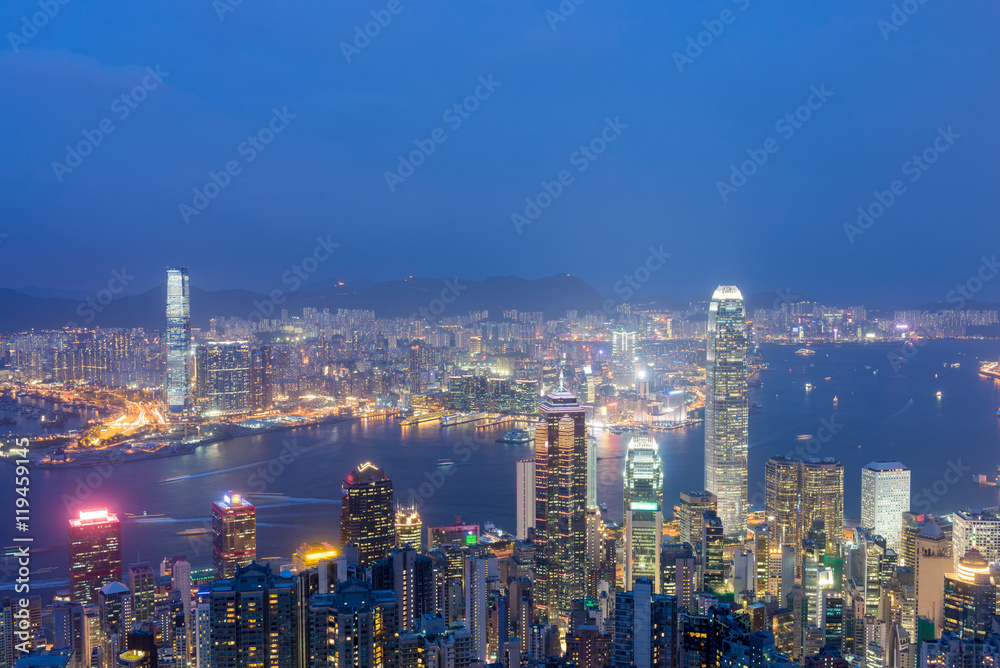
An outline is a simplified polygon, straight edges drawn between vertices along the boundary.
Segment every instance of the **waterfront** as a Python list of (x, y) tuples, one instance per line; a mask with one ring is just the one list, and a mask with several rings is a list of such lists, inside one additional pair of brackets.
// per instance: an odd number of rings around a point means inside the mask
[[(70, 507), (107, 506), (119, 513), (162, 515), (123, 521), (123, 559), (126, 564), (141, 559), (155, 563), (172, 554), (186, 553), (196, 569), (211, 564), (211, 534), (180, 536), (176, 532), (210, 525), (211, 503), (229, 489), (244, 490), (258, 507), (258, 555), (289, 560), (292, 551), (304, 540), (338, 541), (340, 482), (360, 461), (370, 460), (387, 470), (400, 501), (408, 501), (411, 491), (429, 497), (420, 501), (424, 523), (447, 523), (457, 515), (474, 522), (494, 521), (501, 528), (514, 531), (514, 461), (531, 456), (531, 447), (494, 443), (506, 427), (476, 435), (471, 424), (444, 429), (430, 425), (403, 428), (389, 419), (323, 425), (244, 437), (205, 446), (189, 455), (85, 469), (32, 471), (33, 530), (38, 548), (53, 548), (34, 557), (34, 568), (56, 568), (37, 577), (36, 585), (66, 583), (66, 520)], [(972, 484), (972, 473), (992, 473), (1000, 462), (1000, 421), (995, 415), (1000, 402), (1000, 383), (978, 375), (978, 359), (996, 359), (1000, 344), (990, 341), (928, 341), (897, 374), (886, 354), (899, 352), (899, 345), (817, 346), (815, 356), (795, 355), (798, 346), (764, 346), (762, 356), (769, 365), (761, 387), (751, 389), (751, 400), (762, 406), (750, 419), (750, 500), (763, 503), (763, 463), (771, 456), (818, 444), (816, 455), (837, 457), (845, 466), (845, 516), (859, 517), (860, 467), (872, 459), (898, 458), (913, 470), (914, 509), (945, 513), (967, 506), (998, 505), (1000, 489)], [(664, 500), (671, 507), (681, 490), (702, 487), (704, 434), (699, 424), (656, 435), (664, 465)], [(629, 435), (598, 434), (598, 494), (614, 518), (621, 514), (621, 460)], [(819, 435), (825, 419), (835, 433), (825, 444), (799, 437)], [(949, 467), (963, 467), (958, 483), (947, 483), (944, 476)], [(6, 481), (0, 488), (5, 507), (12, 507), (13, 490)], [(10, 517), (4, 517), (4, 532), (10, 536)], [(11, 476), (14, 470), (4, 465), (0, 475)]]

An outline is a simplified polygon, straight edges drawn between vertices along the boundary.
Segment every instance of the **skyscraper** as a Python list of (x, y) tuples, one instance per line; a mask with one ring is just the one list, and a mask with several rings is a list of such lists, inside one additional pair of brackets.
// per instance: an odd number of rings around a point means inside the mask
[(516, 539), (525, 540), (528, 536), (529, 530), (534, 528), (535, 524), (535, 461), (530, 459), (516, 461)]
[(800, 523), (801, 531), (805, 532), (818, 520), (823, 520), (826, 542), (825, 553), (828, 558), (839, 558), (843, 536), (844, 474), (843, 464), (832, 458), (812, 458), (801, 463), (801, 491), (802, 509)]
[(380, 468), (370, 462), (363, 462), (343, 481), (340, 535), (342, 547), (352, 542), (358, 546), (358, 566), (368, 567), (377, 560), (386, 556), (396, 546), (395, 517), (392, 482)]
[(252, 409), (251, 374), (251, 349), (247, 342), (210, 342), (197, 347), (196, 360), (196, 400), (199, 410), (214, 411), (225, 414), (249, 413)]
[(791, 544), (797, 551), (801, 541), (799, 516), (800, 502), (800, 463), (784, 456), (774, 456), (765, 463), (765, 511), (769, 532), (775, 547)]
[(862, 468), (862, 493), (861, 526), (872, 529), (872, 534), (884, 536), (887, 546), (898, 554), (903, 553), (902, 538), (902, 514), (910, 509), (910, 470), (898, 461), (873, 461)]
[(228, 492), (220, 502), (213, 503), (213, 560), (216, 579), (225, 579), (235, 577), (238, 567), (250, 565), (256, 558), (256, 520), (255, 507), (240, 494), (235, 492)]
[(165, 388), (166, 403), (172, 413), (181, 413), (191, 406), (192, 357), (188, 271), (186, 267), (175, 267), (167, 270), (166, 332), (165, 337), (166, 363)]
[(582, 598), (585, 591), (586, 563), (587, 438), (584, 408), (579, 404), (575, 395), (561, 387), (546, 396), (539, 409), (541, 419), (535, 430), (536, 550), (536, 607), (542, 619), (565, 630), (574, 599)]
[(155, 594), (155, 575), (151, 566), (147, 561), (142, 563), (130, 564), (128, 568), (128, 586), (133, 595), (134, 617), (136, 621), (142, 622), (151, 620), (154, 612)]
[(709, 307), (706, 372), (705, 421), (705, 487), (718, 497), (718, 514), (728, 536), (742, 536), (746, 527), (748, 492), (747, 484), (748, 422), (749, 409), (747, 389), (747, 324), (744, 303), (739, 289), (734, 286), (719, 286), (714, 293)]
[(410, 546), (418, 552), (422, 551), (422, 544), (423, 524), (419, 514), (415, 506), (409, 507), (397, 507), (395, 520), (396, 542), (396, 547), (400, 548)]
[(680, 492), (679, 515), (680, 533), (679, 542), (692, 544), (700, 540), (702, 515), (706, 511), (717, 512), (717, 497), (712, 493), (707, 491), (697, 492)]
[(958, 573), (946, 573), (944, 584), (944, 630), (955, 634), (965, 640), (984, 639), (991, 633), (991, 622), (996, 606), (996, 586), (990, 571), (990, 565), (975, 548), (971, 548), (958, 562)]
[(663, 474), (656, 441), (648, 436), (636, 436), (629, 442), (624, 473), (625, 555), (625, 590), (630, 591), (635, 580), (641, 577), (648, 578), (653, 584), (653, 593), (660, 593), (660, 545), (662, 541), (662, 524)]
[(122, 578), (121, 543), (121, 526), (117, 516), (109, 513), (107, 509), (80, 511), (78, 518), (69, 520), (69, 545), (71, 588), (72, 601), (87, 604), (97, 604), (100, 588)]

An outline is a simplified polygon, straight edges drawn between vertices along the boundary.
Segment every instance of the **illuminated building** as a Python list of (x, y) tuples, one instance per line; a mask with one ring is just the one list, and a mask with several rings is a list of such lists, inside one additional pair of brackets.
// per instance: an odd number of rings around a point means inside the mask
[[(448, 626), (441, 615), (423, 615), (411, 633), (401, 633), (399, 640), (399, 668), (469, 668), (476, 659), (471, 632), (461, 625)], [(521, 664), (516, 662), (510, 664), (511, 668)]]
[(496, 657), (496, 647), (489, 641), (490, 590), (499, 588), (499, 573), (496, 555), (490, 553), (483, 557), (470, 557), (465, 560), (465, 596), (466, 626), (472, 632), (475, 655), (485, 663), (493, 663)]
[(535, 429), (536, 549), (536, 607), (542, 620), (566, 628), (573, 600), (584, 597), (586, 578), (587, 437), (584, 408), (578, 403), (576, 396), (561, 387), (546, 396), (539, 409), (541, 419)]
[(520, 540), (527, 540), (529, 531), (535, 528), (535, 464), (533, 459), (517, 461), (515, 478), (516, 484), (516, 538)]
[(251, 375), (251, 351), (247, 342), (210, 342), (197, 347), (196, 362), (196, 399), (199, 409), (204, 412), (227, 414), (249, 413), (252, 408)]
[(702, 516), (705, 511), (717, 511), (717, 497), (709, 491), (701, 492), (681, 492), (679, 507), (679, 542), (693, 544), (700, 539), (700, 529)]
[(393, 549), (389, 555), (373, 564), (371, 571), (371, 580), (374, 590), (390, 590), (397, 593), (397, 626), (401, 629), (410, 629), (424, 614), (433, 614), (436, 610), (436, 586), (433, 558), (418, 553), (412, 547)]
[(256, 558), (256, 514), (255, 507), (239, 493), (230, 492), (223, 497), (222, 501), (213, 503), (213, 552), (214, 574), (216, 579), (227, 579), (235, 576), (238, 568), (252, 563)]
[(634, 388), (636, 376), (635, 370), (636, 348), (636, 333), (631, 331), (620, 330), (612, 332), (612, 361), (614, 372), (614, 385), (621, 390), (629, 390)]
[(293, 553), (293, 561), (292, 568), (294, 573), (300, 573), (308, 569), (316, 567), (320, 562), (325, 561), (334, 560), (340, 556), (339, 552), (333, 546), (326, 542), (316, 542), (312, 543), (304, 543), (300, 545), (297, 551)]
[(884, 536), (887, 547), (898, 553), (902, 553), (902, 514), (910, 510), (910, 470), (899, 462), (873, 461), (862, 468), (862, 495), (861, 526), (872, 529), (874, 534)]
[(117, 515), (108, 513), (107, 509), (80, 511), (78, 518), (69, 520), (69, 544), (71, 595), (73, 601), (85, 604), (97, 604), (100, 588), (121, 578), (122, 574), (121, 547), (121, 526)]
[(133, 597), (127, 586), (119, 582), (112, 582), (102, 587), (98, 594), (98, 604), (101, 628), (101, 636), (104, 643), (102, 655), (105, 660), (105, 667), (110, 668), (116, 665), (116, 659), (119, 654), (127, 649), (127, 634), (131, 632), (134, 620), (133, 607)]
[(991, 621), (996, 609), (996, 585), (990, 571), (990, 565), (976, 549), (972, 548), (959, 560), (957, 572), (946, 574), (944, 584), (944, 630), (952, 633), (964, 640), (984, 639), (991, 633)]
[(974, 547), (989, 562), (1000, 562), (1000, 508), (988, 508), (986, 509), (968, 509), (964, 511), (954, 512), (953, 517), (952, 546), (953, 568), (957, 573), (959, 559)]
[(422, 550), (423, 524), (415, 505), (408, 508), (398, 507), (396, 511), (395, 521), (396, 539), (396, 547), (403, 547), (410, 546), (419, 552)]
[(935, 623), (935, 637), (940, 637), (944, 629), (944, 579), (946, 574), (953, 570), (953, 561), (949, 551), (948, 540), (938, 523), (932, 518), (923, 524), (915, 539), (915, 571), (917, 606), (917, 614)]
[(656, 441), (648, 436), (638, 436), (632, 438), (628, 446), (624, 473), (625, 551), (625, 590), (631, 590), (633, 583), (640, 577), (647, 578), (653, 583), (654, 593), (660, 593), (660, 545), (662, 541), (662, 522), (663, 474)]
[(269, 346), (254, 347), (250, 353), (250, 405), (253, 410), (258, 410), (270, 407), (273, 401), (273, 392), (271, 378), (271, 354)]
[(364, 462), (348, 475), (342, 485), (340, 536), (342, 548), (349, 543), (356, 544), (358, 551), (358, 566), (368, 567), (377, 560), (386, 556), (396, 545), (395, 517), (392, 482), (380, 468), (370, 462)]
[(745, 307), (740, 291), (734, 286), (718, 286), (709, 307), (705, 393), (705, 487), (718, 497), (718, 514), (727, 536), (740, 536), (745, 532), (748, 499), (747, 474), (749, 405), (747, 391), (747, 327)]
[(396, 665), (395, 656), (400, 630), (397, 626), (397, 597), (394, 591), (374, 590), (371, 583), (355, 579), (350, 579), (337, 585), (336, 593), (315, 595), (309, 600), (310, 640), (309, 654), (311, 666), (327, 666), (347, 668), (391, 668)]
[(620, 668), (627, 666), (634, 668), (653, 668), (657, 666), (672, 665), (677, 635), (677, 599), (671, 596), (654, 594), (652, 580), (641, 578), (635, 581), (632, 592), (616, 594), (614, 613), (613, 666)]
[(427, 530), (428, 538), (428, 550), (446, 544), (454, 544), (460, 548), (478, 545), (480, 537), (480, 526), (476, 524), (462, 524), (460, 518), (455, 524), (449, 525), (428, 526)]
[(270, 567), (254, 564), (239, 567), (233, 577), (214, 581), (198, 594), (206, 598), (208, 610), (207, 625), (211, 633), (210, 664), (211, 668), (243, 668), (254, 666), (261, 668), (295, 668), (298, 649), (295, 619), (297, 610), (296, 583), (295, 578), (285, 578), (273, 574)]
[(774, 456), (765, 463), (765, 513), (767, 518), (769, 532), (775, 547), (790, 545), (798, 549), (801, 538), (799, 533), (800, 487), (800, 462), (782, 456)]
[(802, 507), (800, 519), (800, 528), (804, 531), (818, 520), (823, 520), (826, 542), (825, 553), (828, 558), (839, 558), (842, 540), (843, 526), (844, 469), (841, 463), (832, 458), (812, 458), (801, 463), (801, 497)]
[(133, 594), (133, 600), (134, 616), (136, 621), (142, 622), (151, 620), (154, 612), (155, 598), (155, 574), (151, 566), (148, 562), (130, 564), (128, 568), (128, 586)]
[(725, 531), (721, 520), (713, 511), (706, 511), (703, 515), (700, 548), (700, 563), (702, 575), (702, 587), (717, 591), (725, 584), (725, 569), (723, 558)]
[[(61, 601), (55, 600), (52, 605), (53, 631), (53, 645), (55, 649), (71, 648), (73, 652), (73, 658), (70, 664), (70, 668), (89, 668), (91, 653), (91, 640), (86, 613), (83, 605), (77, 602)], [(2, 665), (8, 666), (11, 664), (0, 661)]]
[(167, 269), (167, 288), (165, 344), (166, 356), (165, 395), (170, 412), (180, 413), (191, 407), (192, 379), (192, 340), (191, 333), (188, 272), (186, 267), (176, 267)]

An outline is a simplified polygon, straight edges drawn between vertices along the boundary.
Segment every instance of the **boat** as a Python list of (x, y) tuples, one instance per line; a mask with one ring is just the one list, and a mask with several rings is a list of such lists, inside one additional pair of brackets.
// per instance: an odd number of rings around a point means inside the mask
[(797, 349), (796, 354), (803, 355), (812, 355), (816, 354), (816, 351), (808, 348), (802, 348), (798, 350)]
[(186, 529), (182, 531), (177, 532), (177, 535), (184, 536), (191, 536), (202, 535), (213, 532), (211, 528), (192, 528)]
[(515, 429), (511, 430), (505, 431), (501, 438), (496, 439), (497, 444), (498, 443), (521, 445), (529, 443), (531, 438), (530, 435), (526, 429)]
[(810, 383), (806, 383), (805, 386), (806, 391), (811, 391), (813, 388), (812, 384)]
[(941, 391), (937, 391), (936, 394), (936, 396), (939, 400), (942, 396), (942, 392)]
[(838, 397), (835, 395), (833, 399), (833, 404), (836, 406), (838, 403)]

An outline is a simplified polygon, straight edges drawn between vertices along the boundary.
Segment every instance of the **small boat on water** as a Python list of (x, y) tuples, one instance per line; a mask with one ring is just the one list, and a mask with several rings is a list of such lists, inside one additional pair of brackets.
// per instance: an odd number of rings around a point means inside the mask
[(798, 350), (797, 349), (796, 354), (803, 355), (812, 355), (816, 354), (816, 351), (808, 348), (802, 348)]
[(212, 532), (212, 529), (206, 528), (190, 528), (182, 531), (177, 532), (177, 535), (184, 536), (194, 536), (207, 534)]
[(505, 431), (501, 438), (496, 439), (497, 444), (498, 443), (521, 445), (529, 443), (531, 438), (527, 429), (514, 429), (512, 430)]

